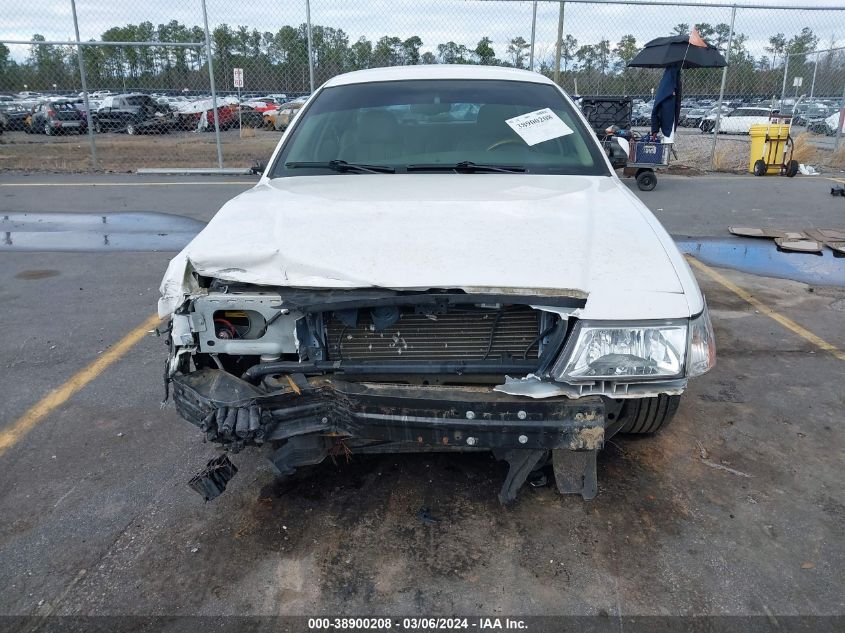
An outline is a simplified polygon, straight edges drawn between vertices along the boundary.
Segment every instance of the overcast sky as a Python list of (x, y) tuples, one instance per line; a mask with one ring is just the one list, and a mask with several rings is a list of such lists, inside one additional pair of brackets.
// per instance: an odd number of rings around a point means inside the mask
[[(341, 28), (354, 40), (361, 36), (376, 39), (383, 35), (409, 36), (418, 34), (424, 42), (424, 50), (434, 50), (437, 44), (452, 40), (472, 47), (485, 35), (492, 38), (497, 55), (504, 58), (506, 42), (517, 34), (530, 39), (532, 6), (531, 1), (467, 0), (311, 0), (312, 23)], [(702, 1), (698, 7), (666, 6), (599, 5), (567, 2), (564, 31), (576, 37), (580, 43), (594, 43), (607, 37), (613, 45), (625, 34), (634, 34), (639, 44), (667, 33), (678, 23), (729, 22), (731, 9), (708, 6), (719, 2)], [(81, 37), (97, 39), (108, 27), (147, 20), (157, 24), (175, 19), (190, 26), (203, 24), (200, 1), (175, 2), (168, 0), (77, 0)], [(776, 10), (738, 9), (735, 29), (748, 37), (748, 47), (755, 56), (763, 55), (769, 36), (782, 32), (789, 37), (808, 25), (821, 38), (820, 48), (827, 47), (832, 37), (840, 45), (845, 45), (845, 10), (814, 11), (789, 9)], [(210, 26), (225, 22), (232, 26), (244, 25), (264, 31), (274, 31), (286, 24), (296, 25), (305, 21), (305, 0), (207, 0)], [(73, 39), (73, 26), (69, 0), (27, 0), (15, 3), (14, 12), (5, 11), (0, 27), (0, 39), (29, 39), (36, 32), (50, 39)], [(551, 54), (556, 35), (559, 2), (538, 2), (536, 46), (537, 58)], [(843, 0), (770, 0), (766, 2), (743, 2), (766, 7), (801, 5), (842, 8)], [(28, 47), (13, 47), (13, 54), (18, 60), (26, 56)]]

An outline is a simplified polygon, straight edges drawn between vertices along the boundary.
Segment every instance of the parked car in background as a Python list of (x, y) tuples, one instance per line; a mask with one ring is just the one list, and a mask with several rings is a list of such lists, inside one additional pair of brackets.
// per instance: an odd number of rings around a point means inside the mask
[(646, 126), (650, 126), (651, 122), (651, 109), (644, 104), (633, 110), (632, 114), (631, 125), (639, 127)]
[(25, 108), (16, 103), (8, 103), (0, 105), (0, 109), (5, 119), (5, 127), (6, 131), (26, 131), (32, 113), (31, 109)]
[[(213, 100), (209, 98), (186, 102), (180, 106), (177, 115), (177, 125), (180, 129), (214, 131), (215, 126)], [(217, 99), (218, 124), (221, 130), (227, 130), (238, 125), (237, 109), (239, 105), (236, 98), (227, 97)]]
[[(771, 109), (763, 108), (739, 108), (728, 111), (723, 106), (723, 110), (719, 125), (719, 133), (732, 134), (748, 134), (752, 125), (769, 123), (772, 113)], [(714, 131), (716, 120), (717, 106), (702, 120), (699, 126), (703, 133), (708, 133)]]
[(687, 113), (682, 115), (679, 121), (679, 126), (684, 127), (698, 127), (707, 113), (706, 109), (696, 108), (692, 108)]
[[(79, 97), (70, 100), (74, 107), (78, 109), (87, 120), (87, 112), (85, 106), (84, 98), (79, 98)], [(101, 102), (100, 100), (96, 100), (89, 97), (89, 104), (92, 113), (92, 117), (99, 107)]]
[(269, 129), (275, 129), (275, 124), (278, 116), (283, 106), (278, 106), (275, 108), (263, 111), (262, 115), (263, 117), (263, 127)]
[(823, 105), (811, 104), (800, 113), (793, 118), (793, 125), (808, 127), (813, 122), (822, 121), (831, 115), (831, 111)]
[(245, 104), (241, 104), (235, 108), (235, 122), (239, 121), (242, 127), (259, 129), (265, 126), (265, 120), (262, 114), (253, 108)]
[(263, 114), (271, 110), (276, 110), (280, 104), (273, 99), (265, 98), (260, 99), (255, 99), (244, 102), (244, 104)]
[(291, 102), (281, 108), (275, 118), (274, 129), (278, 131), (284, 131), (290, 124), (295, 116), (303, 106), (305, 102)]
[(826, 119), (820, 120), (816, 120), (809, 123), (807, 127), (807, 131), (813, 133), (831, 136), (836, 135), (838, 127), (840, 123), (840, 112), (837, 111), (830, 115)]
[(44, 133), (48, 135), (53, 135), (61, 133), (85, 133), (87, 129), (87, 123), (85, 118), (79, 110), (75, 108), (72, 102), (67, 100), (59, 101), (41, 101), (34, 108), (31, 114), (25, 131), (29, 133)]
[(173, 127), (175, 120), (171, 109), (166, 105), (161, 104), (148, 95), (136, 93), (131, 94), (111, 95), (104, 97), (94, 116), (94, 123), (96, 132), (114, 131), (123, 132), (132, 135), (144, 132), (161, 133), (166, 133)]

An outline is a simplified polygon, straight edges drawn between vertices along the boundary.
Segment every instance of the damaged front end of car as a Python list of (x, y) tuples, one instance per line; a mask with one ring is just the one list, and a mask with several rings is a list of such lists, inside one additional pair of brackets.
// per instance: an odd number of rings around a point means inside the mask
[[(272, 446), (271, 460), (282, 476), (335, 455), (440, 451), (491, 451), (510, 466), (499, 497), (503, 503), (512, 502), (531, 471), (552, 462), (559, 491), (593, 498), (597, 493), (596, 454), (619, 428), (619, 414), (626, 398), (681, 393), (686, 384), (696, 336), (712, 337), (705, 310), (702, 335), (691, 320), (633, 324), (627, 327), (582, 321), (578, 317), (588, 298), (580, 291), (517, 294), (502, 289), (401, 291), (376, 289), (315, 290), (235, 284), (209, 279), (201, 291), (188, 298), (171, 316), (167, 378), (179, 415), (202, 429), (208, 439), (235, 453), (248, 446)], [(638, 365), (637, 354), (655, 356)]]

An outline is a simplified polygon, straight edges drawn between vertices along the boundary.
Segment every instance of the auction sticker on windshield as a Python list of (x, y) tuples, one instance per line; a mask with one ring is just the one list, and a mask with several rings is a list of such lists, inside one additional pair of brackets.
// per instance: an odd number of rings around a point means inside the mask
[(504, 121), (530, 146), (574, 133), (549, 107), (534, 111)]

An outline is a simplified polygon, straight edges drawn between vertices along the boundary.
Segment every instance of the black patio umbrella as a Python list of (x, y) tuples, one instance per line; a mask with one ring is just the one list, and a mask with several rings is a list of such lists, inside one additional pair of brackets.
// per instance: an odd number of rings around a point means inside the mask
[(691, 42), (688, 34), (675, 36), (658, 38), (647, 43), (643, 49), (628, 63), (628, 67), (661, 68), (673, 67), (690, 68), (715, 68), (727, 66), (727, 62), (719, 51), (715, 47), (693, 34)]
[(665, 136), (671, 136), (677, 126), (680, 114), (681, 90), (681, 68), (715, 68), (727, 66), (727, 62), (716, 48), (702, 39), (695, 27), (690, 34), (658, 38), (651, 41), (628, 63), (629, 67), (666, 68), (656, 94), (652, 113), (651, 130), (653, 134), (661, 130)]

